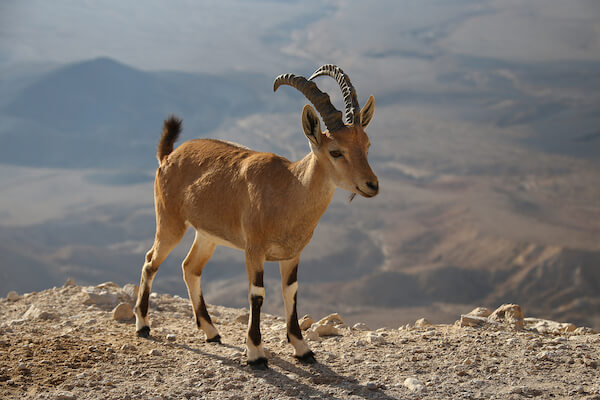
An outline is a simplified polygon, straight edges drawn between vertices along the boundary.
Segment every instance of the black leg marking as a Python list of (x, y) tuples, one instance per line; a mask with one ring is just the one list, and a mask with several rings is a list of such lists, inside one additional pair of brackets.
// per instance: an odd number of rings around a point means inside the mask
[(137, 333), (138, 337), (144, 338), (148, 338), (150, 333), (150, 327), (146, 326), (145, 326), (138, 330)]
[(139, 308), (141, 314), (144, 318), (146, 317), (148, 313), (149, 299), (149, 294), (150, 294), (149, 290), (144, 289), (142, 296), (140, 301)]
[[(200, 301), (199, 310), (197, 310), (197, 314), (199, 318), (203, 319), (212, 325), (212, 321), (210, 316), (207, 310), (206, 305), (204, 299), (202, 295), (200, 295)], [(197, 322), (199, 328), (200, 326), (200, 320), (198, 318)]]
[(251, 311), (252, 318), (250, 327), (249, 332), (249, 336), (255, 346), (259, 346), (261, 342), (260, 321), (260, 311), (263, 301), (263, 296), (252, 296), (251, 299), (252, 313)]
[(312, 351), (308, 351), (307, 353), (301, 356), (295, 356), (300, 362), (308, 364), (312, 364), (316, 363), (316, 360)]
[[(294, 336), (300, 340), (302, 340), (302, 335), (301, 330), (298, 323), (298, 319), (296, 306), (297, 296), (297, 292), (294, 296), (293, 310), (288, 324), (289, 334), (293, 335)], [(288, 336), (288, 340), (289, 342), (289, 338)]]
[(257, 272), (254, 278), (254, 280), (253, 285), (259, 287), (264, 287), (263, 278), (264, 272), (262, 271), (258, 272)]
[(297, 281), (297, 279), (298, 263), (292, 270), (288, 278), (287, 285), (288, 286), (292, 284)]
[(252, 369), (259, 370), (267, 370), (268, 368), (268, 362), (266, 358), (265, 357), (261, 357), (253, 361), (248, 361), (248, 366), (249, 364)]

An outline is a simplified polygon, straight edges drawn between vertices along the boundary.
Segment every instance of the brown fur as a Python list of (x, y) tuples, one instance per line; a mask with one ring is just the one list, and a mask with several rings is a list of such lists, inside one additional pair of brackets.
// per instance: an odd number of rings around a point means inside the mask
[[(205, 308), (200, 285), (201, 271), (217, 245), (225, 245), (245, 251), (249, 286), (250, 318), (247, 342), (249, 363), (267, 364), (260, 338), (259, 315), (264, 293), (262, 282), (265, 261), (279, 261), (284, 299), (288, 321), (288, 336), (297, 356), (302, 359), (312, 359), (312, 353), (298, 332), (296, 308), (297, 268), (301, 252), (311, 239), (316, 225), (330, 203), (337, 186), (366, 197), (374, 197), (380, 188), (367, 160), (369, 141), (363, 126), (347, 126), (335, 132), (322, 132), (319, 120), (313, 108), (305, 105), (302, 118), (304, 132), (311, 143), (312, 151), (296, 163), (272, 153), (257, 152), (231, 143), (210, 139), (189, 140), (173, 151), (173, 144), (181, 131), (181, 120), (172, 116), (165, 123), (157, 154), (160, 162), (155, 181), (156, 235), (154, 245), (148, 253), (142, 272), (138, 301), (135, 308), (137, 333), (146, 337), (149, 333), (146, 298), (158, 267), (183, 236), (189, 225), (197, 231), (195, 241), (183, 264), (184, 275), (198, 324), (206, 332), (208, 341), (218, 341), (220, 337)], [(368, 118), (372, 115), (372, 106)]]

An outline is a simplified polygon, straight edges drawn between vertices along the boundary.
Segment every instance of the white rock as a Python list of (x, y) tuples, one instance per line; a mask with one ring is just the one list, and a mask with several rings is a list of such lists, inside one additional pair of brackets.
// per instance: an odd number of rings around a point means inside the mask
[(417, 320), (414, 325), (416, 327), (425, 327), (433, 325), (425, 318), (421, 318)]
[(118, 299), (116, 294), (112, 293), (105, 289), (92, 287), (84, 287), (81, 291), (85, 294), (85, 298), (83, 304), (87, 305), (106, 306), (113, 306), (118, 303)]
[(385, 338), (381, 335), (375, 332), (369, 332), (367, 335), (367, 342), (373, 344), (385, 344)]
[(111, 288), (116, 289), (120, 288), (119, 285), (111, 281), (109, 281), (100, 284), (96, 286), (96, 288), (101, 289), (107, 289)]
[(461, 315), (461, 319), (459, 322), (459, 327), (480, 327), (492, 324), (498, 325), (498, 322), (490, 321), (488, 318), (471, 315)]
[(304, 331), (308, 329), (314, 324), (314, 320), (307, 314), (308, 315), (304, 315), (299, 321), (299, 323), (300, 329)]
[(489, 320), (494, 321), (501, 323), (506, 324), (518, 329), (523, 329), (524, 325), (524, 315), (522, 310), (520, 306), (516, 304), (504, 304), (498, 308), (489, 316)]
[(486, 317), (486, 318), (492, 314), (491, 310), (485, 307), (477, 307), (468, 313), (467, 315), (479, 317)]
[(426, 388), (424, 384), (416, 378), (412, 377), (411, 377), (404, 379), (403, 385), (410, 390), (414, 392), (421, 392), (426, 390)]
[(352, 326), (352, 330), (359, 330), (366, 331), (370, 330), (368, 326), (364, 323), (360, 322), (358, 323), (357, 323)]
[(524, 327), (529, 330), (537, 331), (539, 333), (547, 333), (558, 334), (572, 332), (576, 331), (575, 325), (568, 323), (562, 323), (554, 321), (536, 318), (524, 318)]
[(26, 320), (37, 319), (48, 320), (52, 320), (56, 319), (56, 315), (53, 314), (46, 311), (44, 311), (39, 308), (34, 304), (32, 304), (27, 311), (23, 314), (22, 318)]
[(174, 334), (167, 334), (166, 336), (166, 340), (171, 341), (175, 341), (176, 339), (176, 335)]
[(304, 337), (306, 340), (315, 341), (319, 341), (320, 339), (320, 338), (319, 334), (315, 331), (307, 330), (304, 336)]
[(120, 303), (112, 310), (113, 319), (117, 321), (129, 321), (133, 319), (134, 318), (134, 314), (131, 305), (128, 303)]
[(130, 298), (130, 301), (134, 302), (137, 300), (138, 292), (139, 289), (137, 285), (129, 283), (123, 286), (122, 291), (125, 294)]
[(126, 343), (121, 346), (121, 350), (124, 351), (132, 351), (136, 349), (136, 347), (134, 345)]
[(338, 313), (333, 313), (318, 321), (317, 324), (322, 325), (335, 325), (333, 326), (340, 325), (345, 325), (345, 323), (341, 317)]
[(159, 356), (161, 355), (161, 351), (157, 349), (154, 349), (150, 350), (148, 354), (151, 356)]
[(342, 333), (340, 329), (333, 325), (327, 324), (314, 323), (308, 331), (309, 332), (313, 332), (317, 333), (319, 337), (330, 336), (337, 336), (342, 335)]
[(10, 291), (7, 295), (7, 300), (11, 301), (12, 302), (16, 301), (22, 298), (21, 297), (16, 291)]

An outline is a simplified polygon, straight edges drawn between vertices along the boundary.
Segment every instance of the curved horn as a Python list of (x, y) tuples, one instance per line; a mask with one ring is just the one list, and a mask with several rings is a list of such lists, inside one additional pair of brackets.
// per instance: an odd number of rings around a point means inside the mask
[(293, 74), (282, 74), (277, 77), (274, 82), (274, 92), (282, 85), (288, 85), (293, 87), (300, 91), (315, 107), (321, 116), (325, 125), (330, 132), (336, 131), (346, 126), (342, 119), (342, 113), (333, 106), (330, 100), (329, 95), (323, 92), (312, 82), (301, 76), (297, 76)]
[(349, 77), (344, 73), (342, 69), (335, 65), (331, 64), (326, 64), (317, 69), (309, 79), (312, 80), (319, 76), (326, 75), (334, 78), (338, 83), (343, 95), (345, 107), (346, 124), (355, 124), (360, 125), (360, 108), (357, 97), (356, 91), (350, 81)]

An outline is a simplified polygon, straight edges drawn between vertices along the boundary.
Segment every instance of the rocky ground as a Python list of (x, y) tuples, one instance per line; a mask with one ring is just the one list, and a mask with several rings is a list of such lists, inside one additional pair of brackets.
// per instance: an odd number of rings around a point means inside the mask
[(311, 365), (300, 364), (292, 356), (292, 349), (285, 339), (285, 321), (280, 317), (264, 314), (262, 320), (263, 338), (270, 357), (268, 371), (256, 371), (246, 365), (244, 351), (247, 310), (208, 306), (223, 339), (223, 344), (208, 344), (194, 325), (189, 301), (176, 296), (151, 294), (151, 312), (152, 330), (150, 339), (136, 338), (130, 307), (136, 289), (132, 284), (122, 287), (109, 283), (93, 287), (79, 287), (68, 281), (64, 287), (22, 295), (13, 292), (0, 301), (0, 391), (2, 399), (297, 399), (496, 399), (553, 398), (600, 399), (600, 336), (589, 329), (524, 318), (518, 306), (506, 306), (493, 313), (479, 308), (452, 325), (432, 325), (423, 319), (410, 326), (383, 328), (372, 332), (366, 325), (344, 326), (341, 316), (333, 315), (314, 324), (307, 318), (302, 322), (319, 363)]

